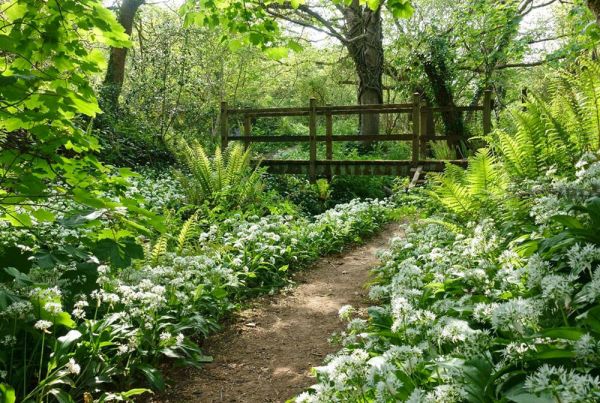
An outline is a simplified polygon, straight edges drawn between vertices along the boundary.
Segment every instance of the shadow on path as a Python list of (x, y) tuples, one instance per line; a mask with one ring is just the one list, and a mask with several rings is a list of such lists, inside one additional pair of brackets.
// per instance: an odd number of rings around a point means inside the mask
[(286, 292), (253, 301), (251, 307), (238, 313), (235, 319), (220, 332), (208, 338), (204, 344), (203, 353), (214, 356), (214, 362), (200, 369), (188, 368), (173, 370), (169, 373), (175, 384), (154, 402), (170, 403), (179, 402), (283, 402), (301, 392), (315, 382), (310, 373), (311, 367), (321, 365), (326, 355), (338, 349), (327, 341), (333, 332), (343, 330), (344, 324), (336, 317), (340, 307), (349, 303), (357, 308), (368, 306), (366, 284), (369, 278), (370, 270), (378, 264), (377, 251), (386, 247), (390, 239), (402, 233), (399, 224), (393, 222), (366, 243), (347, 250), (343, 254), (323, 257), (310, 268), (297, 274), (295, 279), (300, 285)]

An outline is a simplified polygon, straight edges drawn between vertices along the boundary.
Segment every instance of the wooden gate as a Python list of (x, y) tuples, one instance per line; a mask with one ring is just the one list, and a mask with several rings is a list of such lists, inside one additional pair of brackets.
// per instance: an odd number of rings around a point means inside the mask
[[(311, 98), (308, 107), (270, 108), (257, 109), (243, 108), (229, 108), (226, 102), (221, 102), (220, 131), (222, 148), (226, 147), (230, 141), (243, 141), (246, 146), (254, 142), (283, 143), (309, 143), (309, 160), (287, 160), (265, 159), (260, 161), (261, 166), (267, 167), (268, 172), (276, 174), (307, 174), (313, 182), (317, 176), (346, 175), (388, 175), (407, 176), (416, 171), (442, 171), (446, 162), (466, 166), (466, 160), (426, 160), (422, 158), (428, 141), (455, 140), (462, 138), (461, 134), (445, 135), (435, 135), (433, 129), (427, 127), (428, 115), (433, 113), (464, 112), (482, 112), (483, 135), (491, 132), (491, 91), (485, 90), (482, 105), (462, 107), (425, 107), (418, 92), (413, 97), (413, 102), (402, 104), (354, 105), (348, 106), (317, 106), (315, 98)], [(361, 115), (366, 113), (387, 114), (411, 114), (412, 132), (404, 134), (356, 135), (333, 135), (333, 117), (340, 115)], [(383, 141), (402, 141), (411, 142), (412, 155), (410, 160), (333, 160), (333, 144), (337, 141), (376, 142)], [(296, 117), (303, 116), (308, 117), (309, 129), (308, 135), (252, 135), (252, 119), (270, 117)], [(229, 119), (233, 116), (243, 121), (243, 134), (230, 135)], [(317, 159), (317, 142), (325, 142), (325, 160)], [(317, 135), (317, 118), (325, 118), (325, 135)]]

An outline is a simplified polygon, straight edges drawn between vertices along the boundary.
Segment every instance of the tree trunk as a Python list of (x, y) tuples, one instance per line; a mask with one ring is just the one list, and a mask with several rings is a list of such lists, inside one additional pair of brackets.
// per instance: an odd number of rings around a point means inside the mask
[[(431, 44), (429, 56), (422, 55), (421, 58), (424, 70), (430, 84), (435, 102), (440, 107), (456, 107), (451, 86), (451, 77), (442, 53), (435, 44)], [(441, 115), (444, 126), (445, 135), (450, 136), (460, 136), (460, 138), (448, 139), (448, 145), (459, 153), (460, 152), (461, 140), (466, 141), (467, 134), (462, 114), (461, 112), (452, 110), (453, 111), (442, 112)]]
[[(360, 105), (373, 104), (381, 104), (383, 100), (383, 93), (382, 78), (384, 67), (383, 37), (382, 28), (381, 11), (380, 7), (374, 11), (360, 5), (358, 0), (353, 0), (351, 5), (345, 8), (346, 32), (347, 40), (345, 44), (354, 63), (359, 82), (358, 93), (358, 101)], [(359, 133), (365, 135), (379, 135), (379, 114), (371, 113), (360, 115)], [(365, 142), (363, 149), (367, 150), (373, 147), (371, 142)]]
[[(106, 112), (113, 111), (118, 109), (118, 101), (123, 85), (125, 74), (125, 68), (127, 52), (127, 48), (111, 48), (106, 75), (104, 79), (101, 94), (101, 103), (102, 109)], [(126, 34), (131, 35), (135, 16), (138, 9), (146, 0), (123, 0), (119, 9), (118, 16), (118, 21), (124, 27)]]
[(589, 8), (593, 13), (595, 15), (597, 24), (600, 25), (600, 0), (587, 0), (587, 4)]

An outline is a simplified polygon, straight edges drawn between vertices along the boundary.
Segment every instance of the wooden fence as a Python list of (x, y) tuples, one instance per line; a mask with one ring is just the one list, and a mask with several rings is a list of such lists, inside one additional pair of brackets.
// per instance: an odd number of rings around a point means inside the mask
[[(327, 176), (336, 175), (390, 175), (407, 176), (419, 167), (419, 171), (442, 171), (446, 162), (464, 166), (467, 160), (422, 160), (428, 141), (455, 140), (462, 138), (461, 134), (445, 135), (435, 135), (433, 129), (427, 127), (428, 116), (433, 113), (464, 112), (482, 111), (483, 134), (491, 132), (491, 91), (485, 90), (482, 105), (467, 107), (430, 107), (424, 106), (418, 93), (413, 95), (413, 102), (401, 104), (362, 105), (342, 106), (317, 106), (315, 98), (311, 98), (308, 107), (251, 109), (247, 108), (229, 108), (226, 102), (221, 103), (220, 125), (221, 145), (224, 149), (230, 141), (243, 141), (246, 146), (254, 142), (285, 143), (309, 142), (309, 160), (279, 160), (269, 159), (261, 160), (261, 165), (267, 167), (269, 172), (277, 174), (308, 174), (311, 180), (321, 175)], [(333, 117), (340, 115), (360, 115), (369, 113), (384, 114), (411, 114), (412, 132), (405, 134), (383, 134), (333, 135)], [(406, 141), (412, 143), (412, 158), (408, 160), (333, 160), (333, 143), (337, 141), (355, 141), (368, 142), (391, 141)], [(304, 116), (308, 118), (309, 128), (309, 135), (252, 135), (252, 119), (270, 117), (296, 117)], [(230, 116), (242, 117), (243, 124), (243, 134), (230, 136), (229, 121)], [(317, 160), (317, 142), (325, 142), (325, 160)], [(325, 135), (317, 135), (317, 120), (320, 116), (325, 118)]]

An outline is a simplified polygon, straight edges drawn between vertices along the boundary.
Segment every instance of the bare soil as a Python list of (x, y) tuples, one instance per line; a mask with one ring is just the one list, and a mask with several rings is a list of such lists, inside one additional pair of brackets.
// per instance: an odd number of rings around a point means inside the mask
[(320, 365), (327, 354), (335, 352), (338, 348), (327, 341), (334, 332), (343, 330), (344, 325), (338, 318), (338, 310), (347, 303), (359, 309), (368, 306), (366, 285), (370, 271), (379, 263), (375, 252), (385, 247), (390, 239), (401, 232), (399, 224), (390, 224), (381, 232), (366, 243), (347, 250), (343, 254), (324, 257), (315, 263), (311, 268), (296, 275), (297, 286), (279, 294), (254, 300), (248, 308), (236, 314), (233, 320), (220, 332), (208, 338), (204, 344), (203, 353), (214, 356), (214, 361), (199, 369), (190, 368), (172, 369), (168, 375), (174, 384), (161, 396), (157, 396), (153, 401), (165, 403), (188, 402), (284, 402), (306, 389), (315, 382), (310, 372), (312, 367)]

